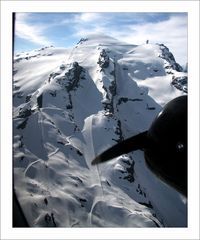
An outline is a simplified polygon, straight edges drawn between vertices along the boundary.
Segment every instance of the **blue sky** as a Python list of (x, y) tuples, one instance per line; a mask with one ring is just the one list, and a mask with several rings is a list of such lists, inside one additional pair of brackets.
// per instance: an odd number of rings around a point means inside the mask
[(151, 43), (162, 43), (166, 44), (175, 56), (176, 60), (181, 64), (185, 64), (187, 61), (187, 13), (108, 13), (57, 13), (16, 13), (15, 36), (15, 51), (17, 52), (30, 50), (44, 46), (53, 45), (56, 47), (71, 47), (78, 42), (80, 38), (85, 37), (89, 34), (93, 33), (104, 34), (111, 36), (123, 41), (134, 44), (143, 44), (148, 38)]

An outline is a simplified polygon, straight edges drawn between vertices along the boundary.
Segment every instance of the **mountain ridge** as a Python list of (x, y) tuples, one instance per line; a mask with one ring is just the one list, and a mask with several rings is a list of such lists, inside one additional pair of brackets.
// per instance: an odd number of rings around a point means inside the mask
[[(153, 120), (167, 102), (177, 96), (185, 94), (186, 88), (180, 87), (186, 83), (187, 74), (179, 67), (169, 49), (163, 45), (144, 44), (139, 46), (122, 43), (112, 38), (104, 36), (89, 36), (80, 40), (70, 53), (66, 50), (53, 48), (44, 48), (28, 54), (18, 55), (14, 60), (13, 120), (14, 124), (14, 176), (15, 190), (30, 226), (43, 227), (142, 227), (185, 226), (187, 221), (185, 202), (181, 200), (179, 193), (164, 184), (153, 176), (144, 165), (144, 158), (141, 151), (124, 155), (103, 165), (97, 166), (91, 166), (91, 161), (100, 153), (109, 147), (124, 139), (148, 129)], [(176, 79), (181, 78), (181, 84)]]

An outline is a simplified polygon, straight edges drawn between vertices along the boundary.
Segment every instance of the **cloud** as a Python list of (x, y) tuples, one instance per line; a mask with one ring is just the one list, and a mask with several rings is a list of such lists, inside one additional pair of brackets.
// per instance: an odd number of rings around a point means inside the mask
[(80, 13), (82, 14), (77, 14), (71, 21), (71, 27), (72, 25), (74, 30), (73, 32), (73, 36), (76, 37), (81, 37), (86, 36), (92, 34), (99, 34), (107, 32), (108, 28), (112, 21), (112, 17), (109, 17), (109, 15), (105, 13)]
[[(183, 38), (187, 38), (187, 19), (182, 17), (172, 17), (168, 20), (162, 21), (155, 23), (147, 23), (139, 25), (135, 25), (128, 28), (132, 33), (131, 35), (138, 41), (142, 41), (142, 37), (146, 37), (151, 39), (153, 41), (175, 41), (179, 40)], [(145, 40), (144, 38), (143, 41)]]
[(29, 41), (36, 44), (43, 45), (48, 45), (52, 44), (47, 38), (44, 34), (44, 29), (45, 31), (46, 26), (30, 23), (28, 21), (31, 16), (31, 14), (27, 13), (17, 13), (16, 16), (15, 29), (15, 33), (18, 37)]
[(148, 38), (151, 43), (164, 43), (175, 56), (176, 60), (181, 64), (185, 64), (187, 61), (187, 13), (181, 13), (127, 13), (110, 13), (106, 12), (98, 13), (89, 13), (85, 12), (83, 13), (60, 13), (48, 14), (44, 13), (38, 14), (33, 13), (29, 14), (25, 13), (17, 14), (16, 25), (16, 35), (19, 37), (38, 44), (47, 45), (52, 44), (49, 39), (54, 40), (55, 44), (63, 46), (69, 44), (71, 45), (79, 39), (77, 38), (85, 37), (91, 34), (105, 34), (125, 42), (136, 44), (144, 44)]
[(118, 14), (114, 14), (110, 13), (109, 15), (104, 13), (95, 14), (89, 13), (84, 13), (76, 17), (76, 22), (75, 20), (73, 24), (74, 32), (73, 36), (80, 37), (86, 36), (92, 34), (104, 34), (109, 35), (122, 41), (134, 44), (141, 44), (145, 43), (147, 39), (152, 43), (164, 43), (170, 50), (174, 55), (177, 61), (178, 62), (183, 65), (187, 62), (187, 14), (172, 14), (167, 16), (161, 13), (157, 14), (140, 15), (137, 13), (131, 15), (130, 13), (122, 15), (123, 13)]
[(177, 61), (181, 63), (181, 64), (185, 64), (187, 60), (187, 16), (173, 16), (166, 20), (153, 23), (146, 23), (130, 26), (123, 32), (115, 32), (114, 34), (118, 35), (118, 38), (122, 39), (127, 42), (135, 43), (136, 44), (140, 44), (144, 43), (148, 38), (151, 43), (162, 43), (166, 44), (175, 56)]
[(73, 26), (78, 26), (87, 27), (94, 24), (97, 24), (100, 19), (102, 19), (103, 15), (104, 14), (98, 13), (67, 13), (63, 15), (63, 19), (60, 21), (56, 23), (56, 20), (54, 23), (55, 26), (66, 26), (70, 27), (70, 25)]
[(101, 20), (101, 14), (99, 13), (83, 13), (79, 15), (76, 20), (79, 21), (83, 21), (81, 22), (87, 23), (99, 20), (100, 18)]

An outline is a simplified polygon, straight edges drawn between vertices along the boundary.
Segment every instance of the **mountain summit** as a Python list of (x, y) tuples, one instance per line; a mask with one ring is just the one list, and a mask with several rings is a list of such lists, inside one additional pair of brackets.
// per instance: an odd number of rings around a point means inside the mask
[(187, 205), (185, 199), (179, 193), (156, 178), (145, 166), (143, 153), (138, 151), (124, 155), (98, 166), (92, 166), (91, 161), (104, 150), (125, 139), (148, 129), (153, 120), (167, 102), (176, 97), (187, 93), (187, 75), (176, 61), (169, 49), (162, 44), (155, 44), (131, 45), (106, 36), (91, 35), (81, 39), (71, 50), (56, 48), (52, 46), (25, 53), (17, 54), (14, 59), (13, 103), (14, 159), (14, 187), (21, 206), (30, 226), (37, 227), (168, 227), (187, 226)]

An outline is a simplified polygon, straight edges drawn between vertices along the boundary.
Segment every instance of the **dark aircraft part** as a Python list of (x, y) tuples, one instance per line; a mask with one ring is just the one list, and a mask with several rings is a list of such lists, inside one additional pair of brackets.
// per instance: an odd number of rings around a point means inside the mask
[(13, 191), (13, 227), (29, 227), (28, 223), (26, 219), (19, 203), (14, 190)]
[(163, 110), (154, 121), (151, 126), (148, 132), (147, 136), (149, 140), (150, 144), (146, 147), (144, 151), (147, 164), (153, 172), (163, 180), (169, 184), (176, 188), (180, 191), (185, 195), (187, 195), (187, 96), (181, 96), (171, 101), (165, 106)]
[(92, 166), (93, 165), (107, 161), (111, 159), (135, 150), (142, 149), (148, 144), (147, 139), (147, 131), (139, 134), (123, 141), (115, 145), (104, 152), (100, 155), (95, 158), (92, 162)]
[(107, 150), (97, 157), (92, 161), (92, 165), (104, 162), (123, 154), (140, 149), (144, 151), (145, 159), (148, 167), (160, 178), (167, 183), (175, 188), (187, 197), (187, 96), (185, 95), (174, 99), (167, 104), (162, 111), (161, 111), (153, 122), (149, 130), (132, 137), (123, 141)]

